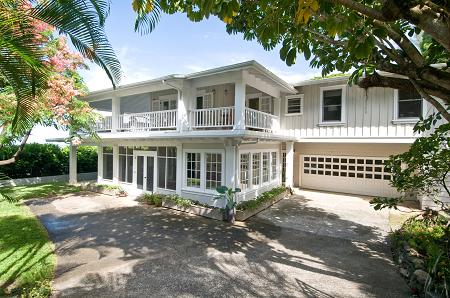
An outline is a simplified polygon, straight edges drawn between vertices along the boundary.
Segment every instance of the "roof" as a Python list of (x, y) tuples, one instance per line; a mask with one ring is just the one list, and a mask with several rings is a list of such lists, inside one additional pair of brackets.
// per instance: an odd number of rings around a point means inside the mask
[(310, 79), (298, 82), (299, 83), (292, 84), (296, 87), (306, 86), (311, 85), (321, 84), (328, 83), (335, 83), (344, 81), (348, 81), (350, 75), (344, 75), (340, 76), (327, 78), (324, 78)]
[[(193, 79), (206, 76), (227, 72), (241, 70), (251, 68), (257, 70), (268, 78), (282, 87), (288, 92), (295, 93), (297, 92), (293, 86), (277, 76), (255, 60), (251, 60), (245, 62), (214, 68), (206, 70), (183, 75), (184, 74), (173, 74), (153, 79), (129, 84), (121, 85), (117, 86), (115, 90), (124, 90), (150, 84), (155, 84), (170, 80), (179, 79)], [(113, 87), (95, 91), (89, 93), (88, 97), (98, 95), (104, 93), (113, 91)]]

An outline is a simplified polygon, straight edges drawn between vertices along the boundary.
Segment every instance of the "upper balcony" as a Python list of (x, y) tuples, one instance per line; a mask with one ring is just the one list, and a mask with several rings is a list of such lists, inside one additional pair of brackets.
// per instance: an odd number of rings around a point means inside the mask
[(103, 116), (94, 128), (98, 133), (146, 132), (156, 132), (167, 131), (193, 133), (204, 131), (222, 131), (226, 130), (241, 131), (249, 130), (270, 133), (276, 133), (280, 131), (280, 99), (282, 95), (291, 93), (295, 91), (254, 62), (250, 62), (233, 66), (229, 69), (218, 69), (197, 73), (182, 77), (178, 76), (145, 82), (123, 88), (90, 94), (87, 99), (92, 107)]

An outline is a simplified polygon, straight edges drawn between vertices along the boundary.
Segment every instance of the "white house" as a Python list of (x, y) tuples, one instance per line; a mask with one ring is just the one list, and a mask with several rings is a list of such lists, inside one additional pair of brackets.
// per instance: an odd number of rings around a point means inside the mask
[[(386, 88), (372, 88), (367, 91), (356, 86), (347, 85), (347, 77), (312, 80), (290, 85), (255, 61), (241, 63), (185, 75), (173, 75), (107, 90), (93, 92), (84, 99), (105, 117), (96, 126), (100, 139), (98, 146), (98, 183), (120, 183), (130, 191), (146, 191), (173, 194), (217, 206), (215, 187), (222, 185), (242, 188), (239, 200), (246, 200), (283, 183), (289, 186), (364, 195), (379, 196), (398, 195), (389, 185), (390, 173), (385, 170), (383, 163), (390, 155), (406, 151), (415, 138), (413, 127), (419, 116), (427, 112), (429, 108), (419, 95), (409, 90), (403, 91)], [(76, 175), (76, 147), (71, 150), (71, 171), (72, 182)]]

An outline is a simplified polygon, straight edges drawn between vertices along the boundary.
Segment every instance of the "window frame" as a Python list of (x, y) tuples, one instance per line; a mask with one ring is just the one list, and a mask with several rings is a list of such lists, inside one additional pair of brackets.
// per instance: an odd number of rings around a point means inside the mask
[[(155, 189), (158, 189), (166, 191), (170, 191), (175, 192), (176, 190), (177, 178), (175, 181), (175, 189), (167, 188), (168, 182), (168, 163), (169, 159), (174, 160), (176, 161), (177, 157), (177, 151), (179, 149), (175, 146), (157, 146), (156, 149), (156, 158), (157, 162), (155, 166), (157, 166), (157, 171), (156, 184)], [(159, 182), (160, 184), (159, 177), (160, 173), (159, 172), (159, 159), (165, 159), (165, 164), (164, 187), (159, 187)], [(175, 148), (175, 156), (168, 156), (168, 148)], [(164, 147), (166, 151), (164, 157), (163, 155), (159, 155), (158, 150), (158, 149)], [(177, 163), (175, 163), (175, 173), (177, 173)]]
[[(303, 114), (303, 110), (304, 94), (296, 94), (294, 95), (288, 95), (284, 98), (286, 99), (285, 104), (285, 115), (289, 117), (290, 116), (296, 116), (301, 115)], [(300, 99), (300, 112), (290, 113), (288, 112), (289, 100), (291, 99)]]
[[(393, 123), (396, 124), (396, 123), (401, 124), (403, 123), (414, 124), (420, 119), (420, 115), (419, 117), (399, 117), (399, 102), (400, 104), (399, 95), (399, 89), (394, 89), (394, 103), (393, 114), (394, 112), (393, 119)], [(425, 115), (425, 101), (422, 97), (421, 100), (421, 116), (424, 117)]]
[[(215, 95), (213, 91), (209, 92), (208, 92), (205, 90), (198, 90), (196, 95), (195, 98), (196, 101), (200, 97), (202, 97), (202, 104), (203, 108), (201, 109), (207, 109), (214, 108)], [(211, 107), (205, 108), (205, 97), (207, 96), (210, 95), (211, 97)], [(197, 103), (197, 102), (195, 102), (195, 106)], [(195, 109), (197, 109), (196, 106)]]
[[(182, 180), (183, 178), (182, 186), (182, 190), (187, 191), (205, 193), (213, 194), (217, 194), (216, 190), (208, 189), (206, 187), (206, 154), (209, 153), (220, 154), (222, 159), (221, 170), (221, 185), (225, 185), (225, 151), (221, 149), (183, 149), (183, 171)], [(200, 188), (195, 188), (187, 186), (187, 153), (200, 153)]]
[[(119, 146), (118, 158), (119, 158), (118, 164), (119, 170), (118, 182), (122, 184), (127, 184), (132, 185), (134, 181), (133, 180), (135, 168), (134, 163), (134, 146)], [(120, 178), (120, 159), (121, 155), (125, 157), (125, 181), (121, 181)], [(128, 171), (130, 166), (128, 160), (129, 156), (130, 157), (132, 158), (131, 167), (131, 182), (128, 181), (129, 175), (128, 177), (129, 172)], [(121, 147), (125, 148), (125, 153), (120, 153), (120, 149)], [(131, 154), (128, 152), (129, 148), (131, 148)]]
[[(114, 151), (113, 146), (102, 146), (102, 180), (105, 181), (113, 181), (114, 179)], [(106, 161), (105, 155), (111, 156), (112, 158), (112, 172), (111, 179), (107, 178), (105, 178), (105, 159)], [(111, 148), (111, 152), (105, 152), (106, 147), (107, 148)]]
[[(332, 86), (320, 87), (320, 107), (319, 111), (320, 115), (319, 122), (319, 126), (329, 126), (344, 125), (346, 122), (346, 98), (347, 85), (334, 85)], [(337, 90), (341, 89), (341, 120), (325, 121), (323, 119), (323, 115), (324, 117), (323, 111), (324, 91)]]
[[(249, 154), (249, 187), (241, 191), (244, 192), (257, 190), (257, 189), (271, 184), (281, 179), (279, 165), (280, 167), (280, 153), (279, 149), (247, 149), (243, 150), (239, 150), (238, 155), (239, 165), (241, 160), (241, 154)], [(259, 185), (253, 184), (253, 154), (258, 153), (260, 157), (259, 176)], [(263, 159), (263, 155), (266, 151), (269, 155), (268, 164), (269, 174), (269, 180), (263, 183), (263, 171), (262, 167)], [(276, 152), (276, 172), (277, 174), (275, 179), (271, 179), (272, 175), (272, 160), (271, 156), (272, 152)], [(237, 171), (239, 184), (240, 184), (241, 179), (240, 166)]]

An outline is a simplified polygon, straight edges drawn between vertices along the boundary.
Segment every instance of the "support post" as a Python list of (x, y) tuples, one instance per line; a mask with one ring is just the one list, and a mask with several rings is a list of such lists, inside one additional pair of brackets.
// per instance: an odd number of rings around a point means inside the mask
[(233, 189), (239, 186), (239, 183), (237, 179), (236, 157), (236, 146), (231, 144), (226, 144), (225, 149), (225, 186), (233, 188)]
[(246, 85), (244, 81), (240, 80), (235, 82), (235, 122), (234, 129), (237, 130), (245, 130), (245, 111), (246, 93), (245, 89)]
[(100, 183), (103, 179), (103, 147), (99, 146), (97, 148), (98, 159), (97, 176), (97, 182)]
[(69, 184), (76, 184), (77, 182), (77, 146), (70, 145), (69, 150)]
[(286, 187), (293, 187), (294, 164), (294, 142), (286, 142), (286, 174), (285, 183)]
[(119, 146), (115, 145), (114, 147), (113, 145), (113, 183), (119, 183)]
[(120, 97), (113, 95), (112, 100), (112, 132), (114, 132), (118, 131), (120, 122), (119, 120), (120, 112)]
[(183, 173), (183, 152), (182, 145), (177, 145), (176, 148), (177, 148), (176, 157), (177, 155), (176, 168), (177, 173), (176, 178), (177, 176), (176, 183), (176, 193), (179, 195), (181, 195), (181, 191), (183, 183), (184, 176)]

